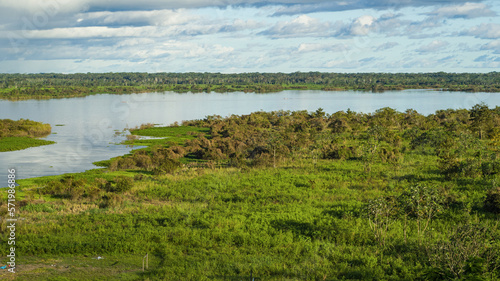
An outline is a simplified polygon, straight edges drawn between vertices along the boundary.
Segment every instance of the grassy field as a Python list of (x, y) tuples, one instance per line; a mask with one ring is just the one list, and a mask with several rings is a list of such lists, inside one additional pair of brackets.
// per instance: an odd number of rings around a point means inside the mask
[(16, 121), (8, 119), (0, 119), (0, 152), (20, 150), (32, 147), (47, 145), (55, 143), (56, 142), (37, 139), (35, 138), (44, 137), (51, 133), (51, 125), (30, 120), (22, 119)]
[(53, 144), (56, 142), (52, 141), (43, 140), (27, 137), (8, 137), (4, 138), (0, 138), (0, 152), (20, 150), (26, 149), (27, 148), (40, 146)]
[[(500, 208), (500, 169), (495, 131), (497, 110), (484, 111), (489, 118), (477, 123), (479, 106), (473, 111), (445, 111), (426, 117), (382, 110), (370, 115), (347, 113), (344, 124), (338, 117), (321, 113), (262, 113), (225, 119), (207, 118), (168, 128), (144, 128), (136, 134), (174, 137), (185, 141), (152, 146), (111, 162), (110, 168), (90, 170), (84, 173), (20, 180), (16, 195), (20, 220), (16, 228), (19, 280), (253, 280), (402, 280), (497, 280), (500, 276), (500, 231), (498, 223)], [(6, 216), (7, 192), (2, 192), (0, 215)], [(149, 253), (149, 269), (142, 273), (142, 257)], [(260, 146), (278, 138), (285, 147)], [(7, 232), (5, 222), (1, 226), (2, 241), (6, 244)], [(388, 122), (387, 131), (381, 131), (380, 122)], [(0, 255), (6, 257), (7, 247), (0, 247)], [(203, 161), (199, 163), (186, 161), (181, 157)]]

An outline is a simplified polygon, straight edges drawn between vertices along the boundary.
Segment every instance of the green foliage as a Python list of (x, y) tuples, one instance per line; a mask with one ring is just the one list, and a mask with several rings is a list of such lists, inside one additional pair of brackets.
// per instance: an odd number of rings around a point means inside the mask
[(36, 139), (29, 137), (7, 137), (3, 138), (0, 138), (0, 152), (11, 151), (26, 149), (32, 147), (54, 144), (56, 142), (52, 141), (51, 141)]
[[(110, 93), (121, 94), (128, 93), (172, 91), (179, 92), (233, 92), (238, 91), (263, 93), (299, 89), (323, 90), (327, 91), (344, 90), (359, 90), (377, 92), (388, 90), (419, 89), (433, 89), (453, 91), (492, 92), (500, 92), (499, 76), (498, 72), (484, 73), (397, 73), (342, 73), (296, 72), (291, 74), (279, 73), (251, 73), (231, 74), (209, 73), (118, 73), (36, 74), (0, 74), (0, 98), (15, 100), (77, 97), (101, 93)], [(390, 110), (381, 109), (378, 113), (380, 121), (385, 122), (384, 117), (392, 117)]]
[(9, 137), (43, 137), (48, 135), (51, 131), (51, 125), (34, 121), (27, 119), (22, 119), (15, 121), (8, 119), (0, 119), (0, 138)]
[(130, 190), (133, 186), (134, 179), (130, 177), (126, 176), (116, 176), (113, 181), (103, 181), (100, 185), (101, 188), (108, 192), (113, 192), (120, 193), (125, 192)]
[(431, 263), (435, 268), (439, 268), (443, 272), (449, 272), (455, 278), (462, 278), (462, 280), (487, 280), (486, 277), (492, 277), (487, 273), (493, 271), (500, 266), (499, 261), (499, 254), (500, 246), (498, 239), (500, 234), (497, 223), (490, 225), (482, 223), (469, 223), (459, 225), (453, 228), (450, 234), (448, 241), (440, 241), (428, 248), (429, 257)]
[(27, 212), (45, 212), (50, 213), (55, 211), (52, 205), (44, 203), (42, 204), (29, 204), (25, 206), (21, 207), (21, 210)]
[(490, 212), (492, 212), (498, 214), (500, 213), (500, 187), (495, 187), (497, 188), (490, 189), (486, 195), (486, 197), (484, 203), (485, 209)]
[[(185, 121), (182, 126), (165, 127), (150, 133), (183, 130), (171, 135), (180, 142), (163, 140), (156, 145), (110, 161), (110, 167), (64, 177), (58, 176), (20, 181), (23, 190), (17, 194), (26, 205), (19, 209), (20, 219), (18, 255), (35, 259), (70, 257), (76, 259), (86, 256), (135, 257), (134, 265), (122, 270), (119, 279), (180, 280), (227, 279), (294, 280), (496, 280), (500, 277), (499, 234), (496, 212), (498, 190), (497, 151), (492, 141), (472, 130), (468, 110), (442, 111), (426, 117), (412, 111), (402, 113), (385, 108), (369, 115), (348, 111), (329, 114), (319, 110), (312, 112), (258, 112), (241, 116), (209, 116), (201, 120)], [(141, 259), (146, 252), (154, 263), (148, 271), (142, 273)], [(81, 279), (92, 279), (96, 266), (82, 269)], [(458, 169), (447, 173), (445, 161)], [(42, 280), (53, 273), (33, 273)], [(7, 214), (5, 203), (0, 203), (0, 214)], [(2, 226), (2, 239), (6, 239), (5, 222)], [(3, 192), (0, 202), (7, 202), (7, 193)], [(490, 112), (495, 119), (500, 111), (496, 109)], [(0, 255), (8, 254), (5, 248), (0, 248)], [(58, 273), (65, 277), (70, 276), (61, 269)], [(115, 268), (108, 263), (107, 270)]]
[(22, 119), (15, 121), (8, 119), (0, 119), (0, 152), (20, 150), (33, 147), (52, 144), (56, 142), (36, 139), (34, 138), (47, 136), (51, 131), (51, 125), (24, 119)]

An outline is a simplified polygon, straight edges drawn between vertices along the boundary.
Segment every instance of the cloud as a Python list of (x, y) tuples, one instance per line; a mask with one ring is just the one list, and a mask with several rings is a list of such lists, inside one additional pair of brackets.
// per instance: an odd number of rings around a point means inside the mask
[(266, 26), (265, 25), (264, 23), (253, 20), (248, 20), (236, 19), (231, 22), (232, 23), (222, 25), (219, 29), (220, 32), (236, 32), (246, 30), (251, 30), (258, 29)]
[[(403, 1), (393, 0), (346, 0), (342, 1), (297, 1), (297, 3), (289, 3), (288, 5), (284, 3), (274, 3), (277, 5), (283, 5), (275, 12), (274, 16), (303, 14), (320, 12), (335, 11), (343, 11), (365, 9), (388, 10), (390, 9), (395, 10), (407, 7), (415, 7), (430, 6), (452, 4), (472, 2), (480, 2), (483, 0), (442, 0), (438, 1), (430, 0), (407, 0)], [(268, 3), (272, 3), (270, 0)]]
[(376, 33), (390, 35), (400, 35), (400, 28), (410, 23), (410, 21), (400, 19), (401, 14), (386, 13), (377, 18), (370, 15), (364, 15), (359, 17), (355, 19), (350, 23), (345, 25), (342, 29), (340, 35), (347, 36), (363, 36), (367, 35), (371, 33)]
[(164, 26), (186, 24), (200, 19), (200, 16), (196, 16), (187, 12), (184, 10), (155, 10), (151, 11), (128, 11), (114, 12), (106, 11), (100, 12), (80, 13), (76, 15), (76, 26), (145, 26), (149, 25)]
[(99, 38), (97, 37), (106, 38), (133, 37), (151, 36), (155, 37), (161, 35), (155, 31), (157, 31), (156, 27), (149, 26), (141, 27), (121, 27), (115, 28), (104, 26), (92, 26), (88, 27), (80, 27), (60, 28), (45, 30), (32, 30), (27, 32), (29, 38), (36, 39), (47, 39), (45, 38), (59, 39), (92, 38)]
[[(112, 72), (114, 63), (103, 63), (107, 60), (115, 61), (121, 70), (147, 69), (147, 65), (170, 71), (251, 71), (313, 71), (327, 67), (357, 71), (398, 70), (410, 71), (430, 70), (457, 71), (471, 67), (476, 71), (487, 71), (496, 64), (500, 50), (500, 25), (498, 21), (500, 4), (492, 0), (271, 0), (191, 0), (181, 1), (165, 0), (123, 1), (95, 0), (0, 0), (0, 68), (5, 70), (3, 61), (25, 59), (24, 65), (29, 66), (28, 61), (46, 61), (52, 70), (52, 62), (74, 60), (89, 68), (102, 66)], [(80, 67), (73, 63), (74, 71), (80, 71)], [(461, 63), (460, 68), (453, 68)], [(408, 46), (410, 51), (403, 50)]]
[(481, 46), (480, 50), (493, 50), (495, 54), (500, 54), (500, 40), (494, 40), (496, 41), (492, 41), (482, 46)]
[[(0, 30), (0, 38), (19, 37), (23, 36), (23, 40), (32, 39), (46, 39), (50, 38), (57, 39), (100, 38), (112, 38), (145, 37), (153, 38), (164, 37), (194, 36), (219, 33), (220, 32), (236, 32), (244, 30), (249, 30), (261, 28), (263, 23), (251, 20), (243, 20), (237, 19), (227, 23), (223, 21), (214, 21), (195, 16), (183, 18), (179, 13), (172, 13), (173, 17), (168, 18), (158, 17), (153, 17), (149, 18), (150, 23), (142, 23), (142, 19), (146, 19), (148, 14), (160, 15), (171, 14), (168, 12), (162, 11), (158, 14), (154, 12), (119, 12), (120, 16), (113, 13), (94, 13), (80, 21), (82, 26), (63, 27), (48, 29), (38, 29), (18, 30), (5, 32)], [(131, 14), (136, 15), (128, 19), (121, 13)]]
[(430, 43), (426, 45), (423, 45), (417, 49), (415, 50), (420, 53), (424, 53), (437, 52), (447, 47), (449, 44), (448, 42), (439, 40), (435, 40)]
[(341, 11), (357, 9), (399, 9), (405, 7), (414, 7), (453, 4), (471, 2), (481, 2), (481, 0), (407, 0), (403, 1), (387, 0), (345, 0), (341, 1), (337, 0), (333, 1), (329, 0), (186, 0), (182, 1), (172, 0), (141, 0), (143, 1), (129, 0), (114, 1), (108, 0), (56, 0), (50, 1), (28, 0), (21, 1), (15, 0), (2, 0), (0, 5), (6, 8), (21, 10), (28, 10), (33, 11), (46, 4), (40, 2), (52, 2), (63, 9), (70, 11), (84, 10), (93, 11), (118, 11), (141, 10), (174, 9), (186, 8), (187, 9), (212, 7), (225, 8), (230, 6), (245, 7), (282, 6), (282, 8), (278, 10), (277, 14), (301, 14), (309, 12), (326, 11)]
[(297, 47), (296, 51), (300, 53), (317, 52), (342, 52), (348, 50), (349, 48), (350, 47), (345, 44), (320, 44), (306, 43), (302, 43)]
[(473, 36), (477, 38), (486, 39), (495, 39), (500, 38), (500, 24), (488, 23), (490, 24), (488, 24), (483, 23), (478, 26), (473, 27), (467, 30), (461, 32), (460, 35), (466, 35)]
[(435, 18), (465, 18), (467, 19), (481, 17), (491, 17), (496, 16), (496, 13), (490, 9), (487, 5), (480, 3), (472, 3), (468, 2), (462, 5), (453, 5), (449, 6), (441, 7), (427, 14)]
[(382, 44), (376, 47), (375, 50), (376, 52), (380, 51), (384, 51), (385, 50), (390, 49), (400, 44), (396, 42), (388, 42), (383, 44)]
[(473, 61), (478, 62), (500, 62), (500, 58), (499, 56), (495, 56), (483, 55), (478, 57)]
[[(475, 13), (488, 12), (487, 7), (477, 6), (476, 2), (480, 2), (483, 0), (442, 0), (438, 1), (430, 0), (407, 0), (403, 1), (391, 0), (288, 0), (186, 0), (182, 1), (170, 0), (141, 0), (143, 1), (129, 0), (114, 1), (106, 0), (54, 0), (50, 1), (28, 0), (1, 0), (0, 5), (4, 10), (12, 10), (31, 13), (39, 12), (43, 8), (50, 6), (60, 13), (72, 13), (86, 11), (90, 12), (109, 11), (145, 11), (169, 9), (188, 9), (207, 8), (211, 7), (223, 9), (230, 7), (256, 7), (258, 8), (266, 6), (276, 9), (275, 15), (295, 15), (319, 12), (338, 11), (343, 11), (365, 9), (387, 10), (390, 9), (395, 10), (407, 7), (415, 7), (443, 5), (452, 5), (459, 13), (463, 13), (462, 10), (472, 10), (471, 14)], [(447, 14), (454, 12), (443, 8), (439, 13)], [(464, 7), (459, 7), (462, 2)]]
[(352, 60), (342, 59), (338, 59), (329, 61), (324, 64), (324, 67), (329, 68), (350, 69), (354, 69), (359, 68), (368, 69), (373, 66), (375, 62), (383, 60), (383, 58), (377, 57), (367, 57), (365, 58)]
[(259, 33), (259, 34), (263, 35), (267, 35), (274, 38), (301, 37), (307, 36), (326, 37), (331, 36), (333, 30), (337, 28), (329, 22), (322, 22), (317, 19), (310, 17), (306, 15), (302, 15), (297, 17), (290, 21), (282, 21), (275, 24), (275, 25), (268, 29)]
[(259, 33), (261, 35), (266, 35), (275, 38), (317, 37), (342, 37), (365, 36), (373, 32), (378, 33), (390, 33), (402, 26), (405, 21), (399, 20), (399, 15), (390, 14), (386, 14), (378, 18), (368, 15), (363, 15), (352, 20), (346, 23), (341, 21), (331, 22), (325, 22), (306, 15), (301, 15), (289, 21), (280, 21), (273, 26)]
[(355, 35), (367, 35), (369, 32), (372, 26), (376, 20), (373, 16), (368, 15), (364, 15), (354, 20), (354, 21), (351, 25), (350, 30), (350, 34)]
[(487, 68), (496, 68), (500, 67), (500, 56), (495, 56), (483, 55), (478, 57), (473, 61), (479, 63), (480, 67)]

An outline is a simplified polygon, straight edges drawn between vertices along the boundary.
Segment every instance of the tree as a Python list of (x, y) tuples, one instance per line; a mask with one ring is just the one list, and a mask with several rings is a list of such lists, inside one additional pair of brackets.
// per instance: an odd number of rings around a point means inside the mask
[(421, 185), (414, 186), (411, 186), (400, 195), (398, 200), (400, 209), (404, 216), (404, 238), (406, 242), (407, 224), (407, 220), (408, 218), (416, 220), (417, 230), (417, 235), (420, 241), (426, 230), (428, 229), (430, 221), (441, 211), (443, 207), (442, 205), (443, 199), (436, 189)]

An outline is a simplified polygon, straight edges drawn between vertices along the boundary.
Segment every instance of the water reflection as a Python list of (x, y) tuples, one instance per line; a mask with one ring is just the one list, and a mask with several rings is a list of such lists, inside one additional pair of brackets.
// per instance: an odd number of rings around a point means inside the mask
[(32, 148), (21, 151), (0, 153), (0, 178), (6, 178), (8, 168), (16, 168), (18, 177), (22, 178), (82, 171), (96, 167), (90, 163), (129, 153), (130, 147), (113, 144), (125, 140), (123, 135), (115, 135), (117, 131), (147, 123), (166, 125), (178, 121), (203, 118), (208, 115), (216, 115), (227, 116), (233, 114), (247, 114), (255, 111), (294, 110), (303, 110), (314, 111), (321, 107), (328, 113), (350, 109), (357, 112), (369, 113), (383, 107), (390, 107), (400, 111), (412, 108), (425, 115), (433, 113), (438, 109), (457, 108), (470, 108), (475, 104), (483, 102), (491, 107), (500, 105), (500, 95), (496, 93), (479, 93), (445, 92), (418, 90), (407, 90), (380, 93), (360, 92), (289, 91), (267, 94), (243, 93), (186, 93), (180, 94), (171, 92), (122, 95), (95, 95), (82, 98), (60, 99), (33, 101), (0, 101), (0, 119), (8, 118), (16, 120), (22, 118), (51, 124), (53, 134), (45, 138), (58, 142), (53, 145)]

